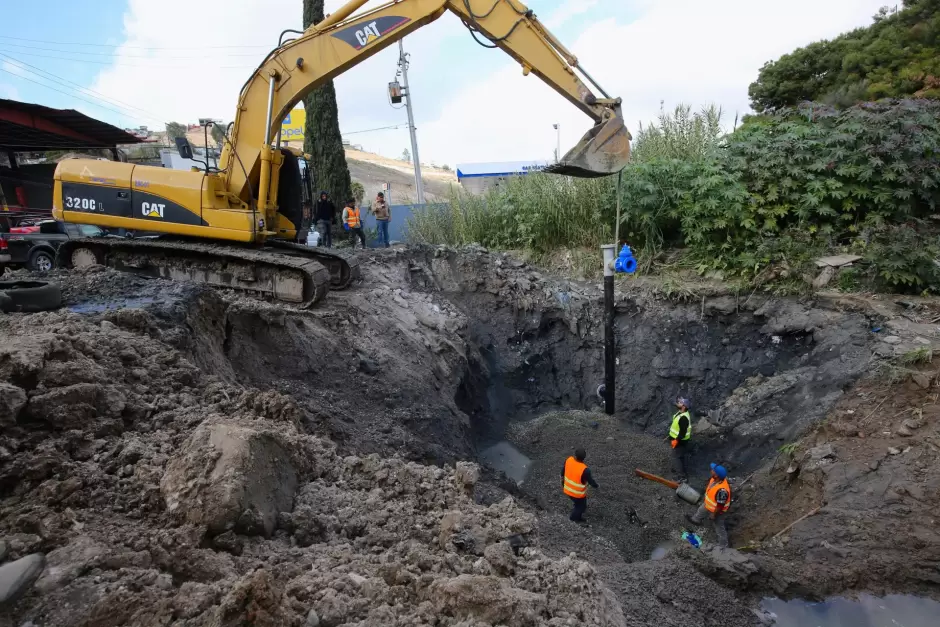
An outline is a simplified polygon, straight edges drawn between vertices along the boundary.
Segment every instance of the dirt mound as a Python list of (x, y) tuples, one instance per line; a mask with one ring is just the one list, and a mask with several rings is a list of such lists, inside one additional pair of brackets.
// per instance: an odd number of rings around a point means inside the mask
[[(32, 592), (19, 602), (12, 615), (42, 625), (148, 625), (159, 624), (352, 625), (410, 625), (561, 624), (624, 625), (620, 607), (586, 564), (576, 559), (549, 560), (535, 546), (536, 520), (510, 500), (487, 506), (476, 505), (471, 496), (478, 472), (471, 464), (448, 469), (424, 466), (395, 458), (339, 456), (332, 444), (301, 430), (310, 417), (290, 399), (275, 392), (245, 389), (203, 372), (174, 345), (199, 346), (195, 338), (164, 317), (137, 308), (87, 316), (66, 311), (0, 318), (0, 373), (5, 381), (4, 430), (0, 438), (1, 523), (9, 560), (36, 552), (47, 553), (47, 566)], [(190, 315), (212, 311), (195, 301)]]

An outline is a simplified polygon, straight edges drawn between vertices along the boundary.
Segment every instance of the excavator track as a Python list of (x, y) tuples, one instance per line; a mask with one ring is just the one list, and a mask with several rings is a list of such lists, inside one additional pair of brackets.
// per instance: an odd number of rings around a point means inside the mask
[(343, 290), (361, 277), (358, 259), (352, 254), (345, 255), (328, 249), (312, 247), (297, 243), (284, 240), (266, 240), (265, 247), (272, 248), (292, 256), (311, 258), (323, 265), (329, 271), (331, 283), (330, 288), (334, 290)]
[(277, 249), (160, 239), (148, 241), (137, 239), (108, 238), (70, 240), (62, 243), (57, 254), (59, 268), (77, 268), (98, 264), (129, 272), (216, 287), (233, 289), (308, 308), (322, 300), (329, 291), (331, 280), (330, 271), (315, 259), (308, 256), (285, 254)]

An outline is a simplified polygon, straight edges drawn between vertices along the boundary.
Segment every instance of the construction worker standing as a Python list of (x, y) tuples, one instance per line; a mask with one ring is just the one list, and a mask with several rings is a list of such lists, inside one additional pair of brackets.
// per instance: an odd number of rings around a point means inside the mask
[(720, 547), (727, 548), (729, 543), (725, 520), (725, 516), (731, 504), (731, 488), (727, 478), (727, 472), (724, 467), (715, 463), (711, 463), (711, 478), (706, 488), (703, 503), (693, 516), (687, 516), (687, 520), (696, 525), (701, 525), (707, 513), (713, 523)]
[(679, 481), (685, 481), (688, 475), (687, 470), (687, 458), (692, 429), (689, 408), (689, 400), (678, 396), (675, 403), (678, 410), (673, 417), (668, 436), (672, 448), (674, 468)]
[(597, 489), (598, 485), (593, 478), (590, 470), (584, 462), (587, 454), (583, 448), (578, 448), (573, 456), (568, 457), (562, 469), (563, 489), (564, 494), (570, 497), (573, 502), (573, 509), (568, 519), (579, 523), (583, 522), (583, 515), (586, 510), (587, 485), (589, 485)]

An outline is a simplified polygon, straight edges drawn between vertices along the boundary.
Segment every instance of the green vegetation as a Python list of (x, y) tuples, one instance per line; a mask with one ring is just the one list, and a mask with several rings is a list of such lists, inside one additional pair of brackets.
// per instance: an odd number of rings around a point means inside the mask
[(769, 112), (811, 101), (843, 106), (885, 98), (900, 98), (911, 97), (940, 98), (940, 0), (905, 0), (900, 11), (893, 13), (886, 7), (877, 14), (873, 25), (846, 33), (832, 40), (812, 43), (763, 66), (757, 81), (750, 86), (752, 105), (757, 112)]
[[(760, 285), (775, 278), (797, 283), (803, 274), (816, 274), (811, 260), (826, 251), (856, 252), (865, 258), (840, 285), (917, 292), (940, 290), (940, 234), (935, 221), (940, 194), (940, 101), (904, 100), (863, 104), (841, 111), (829, 106), (811, 104), (749, 119), (732, 134), (722, 137), (709, 109), (693, 117), (685, 106), (662, 116), (658, 125), (637, 135), (636, 158), (624, 171), (621, 199), (623, 208), (621, 236), (639, 251), (642, 268), (666, 249), (684, 248), (686, 259), (702, 273), (713, 271)], [(410, 224), (410, 236), (419, 241), (456, 245), (476, 242), (489, 247), (524, 249), (540, 252), (573, 247), (594, 247), (612, 238), (616, 195), (616, 176), (588, 181), (532, 174), (512, 179), (481, 197), (456, 192), (448, 205), (417, 214)], [(795, 285), (779, 284), (774, 289), (793, 290)]]
[(904, 365), (918, 365), (927, 364), (931, 362), (933, 358), (933, 353), (929, 345), (909, 351), (899, 358), (899, 362)]
[(187, 128), (185, 124), (174, 122), (168, 122), (165, 126), (168, 139), (172, 143), (177, 137), (185, 137), (186, 135)]
[[(305, 97), (306, 125), (304, 139), (304, 152), (311, 155), (311, 165), (316, 179), (314, 183), (315, 188), (328, 191), (335, 202), (344, 203), (351, 198), (351, 179), (345, 155), (338, 119), (338, 112), (334, 82), (330, 80)], [(306, 29), (324, 19), (324, 0), (303, 0), (303, 28)]]

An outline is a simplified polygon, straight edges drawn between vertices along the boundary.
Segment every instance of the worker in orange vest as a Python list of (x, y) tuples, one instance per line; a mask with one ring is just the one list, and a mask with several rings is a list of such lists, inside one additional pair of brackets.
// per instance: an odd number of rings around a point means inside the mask
[(342, 219), (345, 227), (350, 233), (353, 248), (355, 248), (357, 239), (360, 240), (363, 250), (367, 246), (359, 209), (356, 206), (356, 201), (350, 198), (347, 202), (342, 214)]
[(711, 478), (706, 488), (703, 503), (694, 515), (686, 517), (690, 522), (696, 525), (701, 525), (707, 513), (713, 523), (720, 547), (727, 548), (729, 543), (725, 520), (725, 516), (731, 504), (731, 488), (727, 478), (727, 472), (724, 467), (715, 463), (711, 463)]
[(583, 448), (578, 448), (573, 456), (568, 457), (562, 470), (562, 478), (563, 492), (573, 500), (573, 508), (569, 520), (580, 523), (584, 522), (583, 515), (586, 510), (587, 485), (589, 485), (596, 489), (600, 488), (593, 478), (590, 470), (584, 462), (587, 454)]

